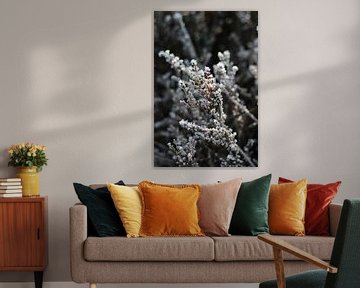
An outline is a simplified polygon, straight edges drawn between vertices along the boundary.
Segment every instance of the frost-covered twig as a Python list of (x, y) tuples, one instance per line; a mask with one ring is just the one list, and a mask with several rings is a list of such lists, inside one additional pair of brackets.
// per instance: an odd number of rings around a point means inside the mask
[[(238, 70), (238, 67), (233, 65), (230, 59), (230, 51), (226, 51), (222, 53), (219, 51), (218, 56), (220, 60), (214, 67), (214, 73), (217, 80), (222, 84), (224, 88), (223, 90), (224, 94), (234, 106), (235, 111), (239, 112), (240, 111), (247, 115), (249, 117), (257, 124), (258, 120), (248, 109), (245, 104), (241, 102), (238, 91), (239, 87), (236, 83), (235, 75)], [(251, 69), (255, 69), (254, 67)]]
[(183, 37), (179, 37), (179, 39), (182, 43), (185, 51), (187, 51), (190, 58), (195, 59), (199, 58), (198, 57), (194, 46), (188, 31), (184, 22), (182, 14), (178, 12), (175, 12), (173, 16), (174, 19), (177, 23), (179, 25), (182, 36)]
[(168, 143), (169, 148), (174, 154), (173, 158), (179, 166), (186, 167), (198, 167), (199, 165), (196, 159), (196, 141), (193, 137), (185, 138), (181, 136), (176, 139), (173, 140), (173, 143)]
[[(168, 144), (170, 149), (173, 153), (173, 159), (180, 166), (198, 166), (199, 162), (196, 155), (196, 146), (212, 150), (214, 151), (209, 155), (218, 155), (219, 166), (243, 166), (244, 162), (249, 166), (254, 166), (253, 162), (239, 146), (236, 139), (236, 134), (226, 123), (226, 115), (223, 109), (223, 94), (229, 95), (236, 98), (236, 93), (232, 94), (228, 93), (228, 89), (233, 89), (229, 83), (234, 80), (237, 69), (235, 66), (230, 67), (229, 59), (225, 58), (221, 59), (214, 69), (219, 77), (219, 81), (213, 76), (209, 67), (202, 69), (199, 67), (196, 60), (191, 60), (189, 65), (187, 66), (184, 61), (167, 50), (159, 53), (159, 57), (164, 57), (175, 71), (177, 76), (172, 77), (178, 84), (176, 101), (174, 106), (178, 105), (183, 108), (173, 108), (180, 118), (179, 126), (184, 129), (179, 129), (180, 134)], [(229, 52), (225, 52), (225, 57), (230, 57)], [(221, 60), (227, 60), (225, 65)], [(224, 55), (219, 52), (219, 56)]]

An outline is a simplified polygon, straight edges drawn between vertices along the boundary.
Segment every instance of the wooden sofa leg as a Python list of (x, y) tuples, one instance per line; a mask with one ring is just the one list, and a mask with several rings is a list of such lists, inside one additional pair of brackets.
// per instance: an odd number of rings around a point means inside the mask
[(96, 288), (96, 283), (89, 283), (89, 288)]

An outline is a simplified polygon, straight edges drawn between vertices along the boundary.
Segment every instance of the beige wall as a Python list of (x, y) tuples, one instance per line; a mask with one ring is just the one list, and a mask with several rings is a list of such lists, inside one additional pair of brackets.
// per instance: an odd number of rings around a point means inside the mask
[[(77, 200), (71, 184), (76, 181), (85, 183), (124, 180), (132, 184), (144, 179), (166, 182), (212, 182), (242, 175), (246, 180), (272, 172), (275, 180), (280, 175), (293, 178), (308, 177), (313, 182), (344, 181), (337, 202), (347, 197), (360, 197), (360, 128), (360, 80), (360, 2), (356, 0), (337, 1), (321, 0), (251, 0), (155, 1), (118, 0), (38, 1), (0, 0), (0, 176), (10, 176), (16, 172), (7, 166), (6, 146), (26, 139), (48, 145), (49, 165), (41, 174), (42, 194), (49, 196), (50, 263), (45, 277), (48, 282), (69, 280), (68, 208)], [(152, 10), (175, 10), (259, 10), (260, 32), (259, 168), (166, 169), (154, 168), (152, 162), (152, 101), (153, 97), (152, 74)], [(32, 280), (32, 274), (0, 273), (0, 282), (10, 280)]]

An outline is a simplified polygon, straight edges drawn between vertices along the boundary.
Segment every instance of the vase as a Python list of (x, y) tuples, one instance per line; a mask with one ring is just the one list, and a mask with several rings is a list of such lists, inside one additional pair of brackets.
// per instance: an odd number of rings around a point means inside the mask
[(37, 167), (32, 166), (34, 167), (20, 167), (16, 176), (21, 179), (22, 187), (22, 196), (25, 197), (36, 197), (40, 195), (39, 182), (40, 182), (39, 177), (39, 175), (37, 171)]

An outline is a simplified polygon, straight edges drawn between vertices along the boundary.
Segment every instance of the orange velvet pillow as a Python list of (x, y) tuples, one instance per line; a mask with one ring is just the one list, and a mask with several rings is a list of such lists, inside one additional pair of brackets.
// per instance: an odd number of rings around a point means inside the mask
[(197, 204), (200, 194), (200, 189), (199, 185), (189, 185), (177, 186), (157, 184), (143, 180), (138, 186), (141, 192), (142, 202), (142, 222), (140, 232), (140, 236), (191, 236), (203, 236), (202, 231), (198, 224), (199, 220), (198, 213)]
[[(305, 223), (305, 234), (310, 235), (329, 236), (329, 207), (331, 202), (335, 197), (339, 187), (342, 181), (338, 181), (338, 182), (326, 184), (307, 184), (307, 198), (306, 202)], [(278, 181), (279, 184), (286, 183), (292, 183), (293, 181), (280, 177)]]
[(283, 184), (275, 184), (271, 185), (269, 197), (269, 228), (271, 234), (290, 235), (303, 236), (305, 233), (304, 221), (306, 204), (307, 186), (307, 180), (305, 179), (296, 182)]

